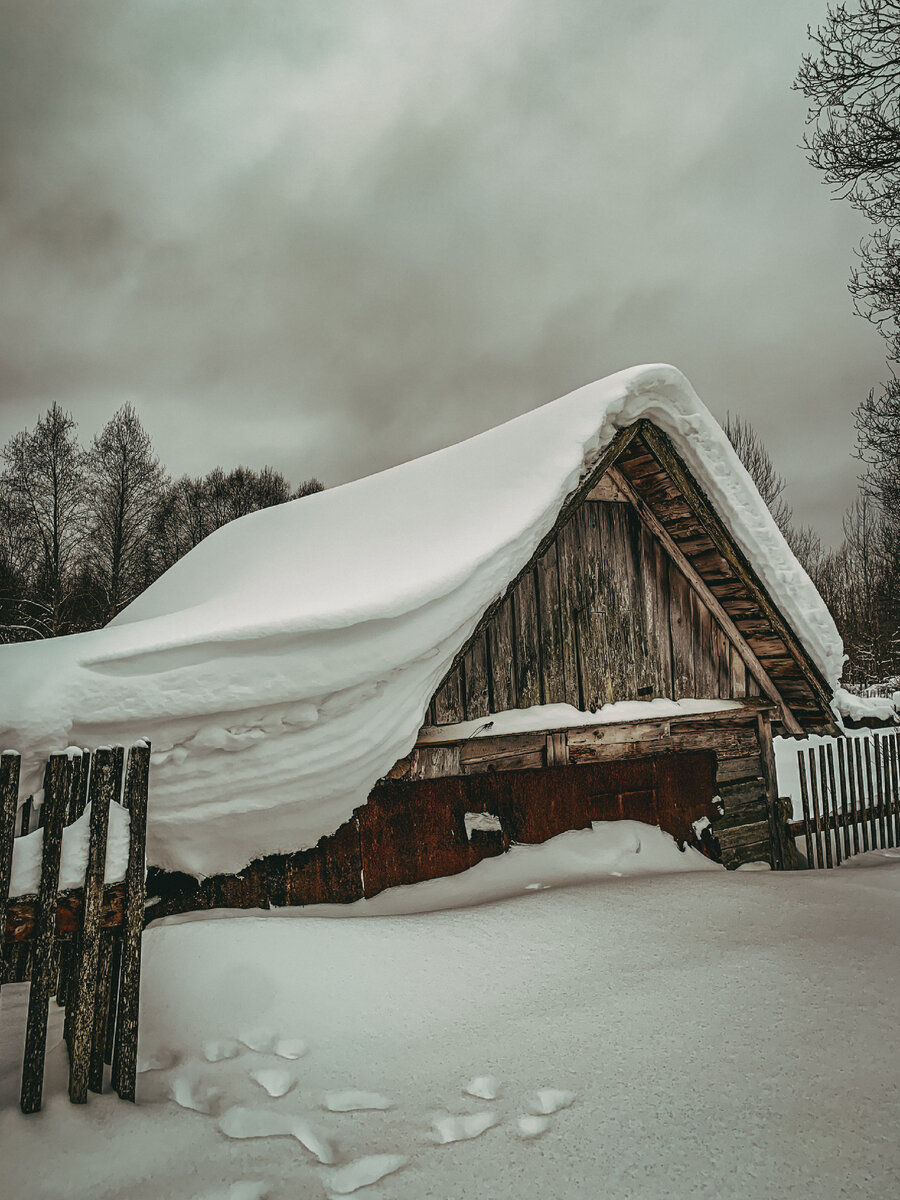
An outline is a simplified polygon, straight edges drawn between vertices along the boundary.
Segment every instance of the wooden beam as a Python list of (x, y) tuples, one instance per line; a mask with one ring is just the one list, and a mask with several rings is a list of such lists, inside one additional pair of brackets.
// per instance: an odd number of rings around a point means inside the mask
[(775, 633), (780, 637), (816, 699), (820, 702), (827, 721), (835, 733), (837, 728), (832, 717), (827, 686), (802, 646), (772, 601), (752, 566), (727, 532), (709, 501), (675, 451), (669, 438), (649, 421), (643, 419), (638, 422), (642, 438), (684, 497), (710, 540), (745, 586), (769, 621)]
[(795, 734), (803, 734), (802, 728), (772, 680), (746, 640), (705, 582), (681, 550), (654, 512), (635, 490), (625, 476), (613, 467), (609, 472), (615, 483), (633, 504), (641, 519), (662, 544), (696, 593), (715, 617), (764, 693), (780, 708), (784, 725), (788, 732)]

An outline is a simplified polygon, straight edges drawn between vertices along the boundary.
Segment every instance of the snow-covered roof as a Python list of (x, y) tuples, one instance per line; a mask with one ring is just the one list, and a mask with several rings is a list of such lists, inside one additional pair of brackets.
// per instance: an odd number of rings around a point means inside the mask
[(74, 743), (88, 747), (143, 736), (153, 743), (147, 855), (154, 864), (199, 875), (237, 870), (257, 856), (307, 847), (342, 823), (381, 777), (413, 746), (431, 696), (484, 611), (529, 559), (570, 495), (618, 430), (644, 417), (667, 433), (826, 680), (835, 687), (842, 664), (842, 645), (828, 610), (792, 554), (727, 439), (682, 374), (671, 366), (637, 367), (601, 380), (472, 439), (370, 477), (242, 518), (210, 535), (101, 631), (0, 648), (0, 742), (22, 752), (27, 787), (39, 786), (38, 772), (48, 751)]

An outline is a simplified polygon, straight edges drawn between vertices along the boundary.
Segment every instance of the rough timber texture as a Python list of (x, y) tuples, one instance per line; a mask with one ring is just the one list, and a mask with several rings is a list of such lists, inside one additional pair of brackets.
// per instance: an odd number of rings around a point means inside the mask
[[(665, 436), (644, 420), (620, 434), (603, 455), (603, 473), (593, 472), (562, 510), (558, 522), (502, 599), (489, 607), (468, 646), (461, 651), (430, 706), (426, 724), (448, 724), (502, 710), (562, 701), (587, 710), (612, 701), (660, 696), (738, 699), (763, 693), (786, 709), (776, 715), (790, 730), (834, 731), (825, 683), (760, 582)], [(469, 668), (477, 672), (473, 684), (466, 679)]]
[(744, 662), (710, 612), (629, 502), (587, 500), (577, 508), (533, 569), (526, 573), (441, 686), (430, 714), (436, 725), (474, 719), (498, 710), (567, 702), (586, 711), (614, 701), (662, 696), (740, 699), (750, 694)]

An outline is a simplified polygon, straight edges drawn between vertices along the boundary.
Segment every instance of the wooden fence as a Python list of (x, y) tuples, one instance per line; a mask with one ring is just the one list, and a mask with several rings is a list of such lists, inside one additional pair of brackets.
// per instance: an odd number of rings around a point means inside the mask
[[(31, 797), (18, 807), (19, 754), (9, 751), (0, 754), (0, 923), (2, 955), (0, 984), (30, 981), (20, 1102), (23, 1113), (37, 1112), (41, 1106), (50, 996), (65, 1010), (64, 1034), (69, 1056), (68, 1096), (73, 1103), (85, 1103), (88, 1091), (102, 1092), (105, 1063), (111, 1065), (111, 1086), (124, 1099), (135, 1100), (141, 944), (145, 898), (145, 835), (150, 746), (142, 741), (130, 748), (126, 765), (123, 747), (51, 755), (45, 772), (43, 796), (39, 803)], [(81, 817), (89, 804), (89, 834), (83, 887), (58, 892), (63, 830)], [(43, 830), (39, 889), (36, 895), (9, 896), (15, 840), (30, 833), (32, 825)], [(105, 885), (110, 804), (119, 803), (129, 812), (129, 849), (124, 882)]]
[(792, 823), (792, 831), (804, 834), (807, 862), (810, 868), (831, 868), (840, 865), (843, 859), (873, 849), (898, 846), (900, 842), (900, 734), (891, 732), (874, 736), (842, 738), (797, 752), (803, 815), (803, 821)]

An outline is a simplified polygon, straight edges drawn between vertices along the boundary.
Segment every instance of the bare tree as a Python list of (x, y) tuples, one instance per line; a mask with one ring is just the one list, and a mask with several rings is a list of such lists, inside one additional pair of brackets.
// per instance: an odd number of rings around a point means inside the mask
[(784, 477), (777, 473), (767, 451), (749, 422), (743, 418), (726, 413), (723, 429), (741, 461), (749, 473), (781, 532), (789, 539), (792, 532), (792, 509), (787, 503), (783, 494), (786, 484)]
[(91, 572), (101, 625), (110, 620), (142, 590), (153, 506), (168, 480), (151, 448), (150, 440), (131, 404), (124, 404), (93, 440), (87, 461), (91, 509)]
[(38, 636), (66, 632), (73, 627), (71, 584), (83, 543), (85, 530), (85, 507), (84, 454), (75, 441), (75, 421), (54, 403), (32, 432), (24, 431), (14, 436), (1, 453), (6, 466), (2, 476), (2, 486), (20, 549), (25, 545), (29, 561), (28, 580), (32, 610), (29, 620)]

